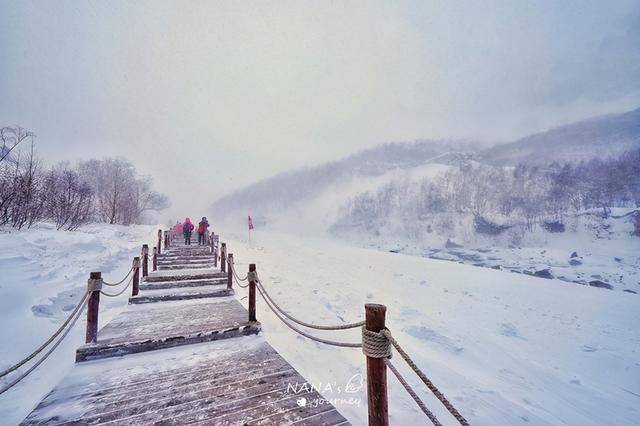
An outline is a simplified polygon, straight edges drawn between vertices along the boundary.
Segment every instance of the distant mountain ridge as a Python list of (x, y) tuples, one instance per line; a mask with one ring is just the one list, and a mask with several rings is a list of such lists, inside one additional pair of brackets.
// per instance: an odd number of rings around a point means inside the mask
[(514, 165), (521, 162), (538, 165), (546, 165), (555, 161), (574, 163), (598, 157), (600, 158), (617, 156), (628, 150), (640, 147), (640, 108), (626, 113), (601, 116), (557, 127), (544, 132), (534, 134), (506, 144), (498, 145), (480, 152), (479, 157), (482, 161), (496, 165)]
[(331, 186), (358, 177), (371, 177), (380, 176), (391, 170), (415, 167), (429, 162), (433, 158), (444, 154), (452, 150), (459, 151), (471, 151), (474, 143), (469, 141), (444, 141), (422, 140), (405, 143), (389, 143), (355, 153), (342, 159), (315, 166), (284, 172), (240, 189), (215, 201), (210, 208), (214, 212), (231, 212), (235, 210), (254, 211), (257, 205), (263, 211), (285, 209), (315, 197)]
[[(626, 113), (596, 117), (538, 133), (508, 143), (477, 149), (483, 143), (472, 141), (448, 141), (420, 140), (412, 142), (389, 143), (358, 152), (341, 159), (316, 166), (284, 172), (240, 189), (217, 200), (211, 206), (212, 211), (231, 217), (256, 212), (268, 216), (270, 212), (287, 211), (299, 205), (312, 201), (332, 188), (337, 189), (346, 182), (380, 176), (393, 170), (414, 168), (430, 163), (449, 164), (461, 156), (466, 157), (472, 156), (479, 161), (499, 166), (514, 165), (521, 163), (547, 165), (553, 162), (577, 162), (597, 157), (617, 156), (625, 151), (640, 147), (640, 108)], [(458, 154), (449, 157), (446, 153)]]

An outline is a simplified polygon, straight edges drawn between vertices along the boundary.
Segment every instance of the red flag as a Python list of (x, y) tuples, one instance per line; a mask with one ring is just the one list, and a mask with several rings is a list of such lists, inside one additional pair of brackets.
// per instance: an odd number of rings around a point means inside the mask
[(251, 216), (249, 214), (248, 219), (248, 226), (249, 230), (255, 229), (253, 225)]

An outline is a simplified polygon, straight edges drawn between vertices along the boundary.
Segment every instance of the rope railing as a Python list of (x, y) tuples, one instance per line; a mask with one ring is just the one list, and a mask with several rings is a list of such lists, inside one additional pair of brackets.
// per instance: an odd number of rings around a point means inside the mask
[(407, 364), (416, 374), (429, 389), (451, 414), (462, 425), (468, 425), (468, 421), (463, 417), (426, 375), (415, 363), (399, 344), (388, 329), (381, 330), (381, 334), (385, 336), (389, 342), (397, 351)]
[(385, 364), (392, 372), (407, 392), (416, 403), (424, 414), (430, 419), (434, 426), (441, 426), (440, 422), (434, 414), (430, 411), (426, 405), (420, 398), (415, 391), (404, 378), (389, 359), (385, 359)]
[[(82, 298), (71, 314), (59, 329), (42, 345), (27, 357), (8, 369), (0, 373), (0, 377), (6, 376), (31, 360), (39, 353), (43, 350), (64, 330), (61, 336), (47, 352), (35, 363), (27, 370), (19, 376), (11, 381), (0, 389), (0, 395), (6, 392), (25, 378), (46, 360), (67, 336), (76, 323), (88, 301), (89, 292), (87, 290)], [(69, 327), (65, 327), (69, 324)]]
[[(226, 251), (222, 257), (229, 267), (229, 277), (233, 276), (237, 284), (241, 287), (249, 287), (249, 304), (250, 322), (255, 316), (255, 291), (256, 289), (267, 306), (282, 323), (295, 332), (314, 341), (332, 346), (356, 348), (361, 348), (367, 358), (368, 374), (376, 374), (369, 371), (369, 360), (378, 360), (378, 364), (370, 369), (381, 374), (375, 384), (376, 389), (370, 391), (379, 395), (372, 398), (369, 394), (369, 416), (370, 424), (387, 424), (388, 420), (387, 407), (386, 374), (380, 372), (380, 367), (383, 371), (388, 368), (394, 375), (425, 416), (436, 426), (441, 426), (440, 422), (434, 414), (419, 397), (417, 393), (390, 360), (393, 347), (407, 364), (461, 426), (468, 426), (468, 422), (416, 364), (384, 325), (384, 319), (386, 308), (382, 305), (365, 305), (368, 320), (340, 325), (318, 325), (299, 320), (278, 305), (268, 292), (252, 264), (246, 277), (241, 279), (237, 274), (232, 256), (227, 256)], [(296, 327), (294, 323), (301, 326), (317, 330), (324, 330), (337, 331), (361, 327), (362, 335), (362, 343), (353, 343), (330, 340), (318, 337)], [(372, 312), (376, 311), (380, 316), (376, 320), (372, 319), (372, 326), (375, 322), (379, 327), (369, 328), (369, 317), (370, 307)], [(240, 281), (248, 281), (246, 285), (242, 285)], [(372, 318), (377, 314), (372, 314)]]
[(134, 271), (135, 267), (136, 266), (132, 266), (128, 272), (119, 282), (115, 283), (109, 283), (103, 280), (102, 283), (107, 286), (111, 286), (112, 287), (117, 286), (123, 283), (131, 274)]
[[(17, 371), (23, 366), (33, 360), (44, 351), (49, 348), (34, 364), (21, 374), (0, 388), (0, 395), (6, 392), (24, 379), (42, 364), (59, 346), (68, 335), (77, 322), (86, 306), (88, 306), (87, 315), (87, 343), (95, 342), (97, 334), (97, 321), (99, 302), (99, 296), (116, 297), (124, 293), (134, 283), (132, 295), (136, 295), (138, 291), (139, 279), (139, 272), (141, 265), (140, 258), (134, 257), (132, 265), (124, 277), (118, 282), (110, 283), (103, 280), (100, 272), (92, 272), (87, 282), (87, 288), (80, 300), (69, 315), (60, 326), (50, 337), (31, 353), (10, 367), (0, 372), (0, 379)], [(102, 286), (116, 287), (128, 280), (127, 284), (116, 293), (105, 292)]]
[(50, 344), (64, 329), (67, 325), (71, 321), (73, 317), (83, 305), (89, 293), (85, 292), (80, 301), (75, 307), (69, 316), (57, 330), (40, 346), (36, 349), (29, 355), (17, 363), (10, 367), (0, 373), (0, 378), (3, 377), (16, 370), (20, 367), (28, 362), (36, 356)]
[(232, 274), (237, 285), (241, 288), (245, 288), (249, 287), (249, 283), (247, 282), (246, 284), (242, 284), (241, 281), (247, 281), (248, 279), (248, 273), (244, 278), (240, 278), (236, 271), (235, 264), (232, 257), (226, 256), (225, 260), (227, 263), (229, 267), (232, 272)]
[(257, 274), (251, 277), (249, 272), (244, 278), (239, 278), (236, 271), (235, 265), (232, 259), (227, 254), (227, 262), (231, 270), (236, 282), (241, 288), (245, 288), (249, 286), (249, 283), (243, 285), (238, 281), (246, 281), (251, 278), (255, 278), (256, 282), (260, 288), (264, 298), (266, 298), (277, 311), (290, 320), (299, 325), (309, 328), (320, 330), (343, 330), (361, 327), (366, 323), (362, 321), (354, 323), (350, 323), (339, 325), (318, 325), (305, 322), (298, 319), (292, 316), (279, 306), (269, 294), (264, 287), (264, 285), (261, 280), (257, 276)]
[(131, 277), (127, 283), (119, 292), (115, 293), (108, 293), (102, 290), (99, 290), (101, 294), (107, 297), (117, 297), (121, 295), (128, 289), (132, 282), (133, 281), (133, 277)]
[(333, 346), (343, 347), (358, 348), (362, 347), (362, 343), (349, 343), (334, 341), (317, 337), (303, 331), (299, 329), (287, 321), (278, 311), (278, 310), (271, 306), (269, 300), (265, 296), (263, 292), (262, 286), (258, 285), (257, 288), (263, 299), (267, 305), (278, 318), (286, 325), (291, 329), (301, 335), (317, 342), (322, 343)]
[(259, 280), (257, 280), (258, 285), (261, 289), (264, 295), (279, 312), (287, 318), (292, 321), (302, 326), (318, 330), (346, 330), (361, 327), (366, 323), (363, 321), (353, 323), (349, 323), (341, 325), (318, 325), (305, 322), (298, 319), (289, 314), (276, 304), (276, 303), (273, 299), (268, 293), (264, 287), (263, 283)]

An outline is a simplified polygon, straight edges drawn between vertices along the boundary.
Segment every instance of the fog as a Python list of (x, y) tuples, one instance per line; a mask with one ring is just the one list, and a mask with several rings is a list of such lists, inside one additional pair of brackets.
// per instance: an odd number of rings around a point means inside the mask
[(199, 216), (213, 200), (243, 185), (287, 169), (319, 163), (386, 142), (430, 138), (466, 138), (498, 143), (590, 116), (624, 111), (640, 106), (640, 4), (635, 0), (604, 1), (472, 2), (171, 2), (0, 2), (0, 125), (18, 124), (36, 133), (39, 152), (48, 162), (117, 155), (128, 157), (143, 172), (154, 176), (156, 187), (169, 195), (174, 205), (162, 217)]

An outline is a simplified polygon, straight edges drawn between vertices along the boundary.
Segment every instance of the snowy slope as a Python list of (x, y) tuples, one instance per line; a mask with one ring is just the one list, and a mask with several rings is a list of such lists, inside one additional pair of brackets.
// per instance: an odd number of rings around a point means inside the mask
[[(411, 142), (386, 144), (358, 152), (339, 160), (321, 164), (317, 166), (288, 171), (263, 180), (235, 191), (217, 200), (211, 205), (210, 210), (218, 219), (226, 219), (246, 215), (248, 211), (254, 212), (256, 216), (272, 220), (274, 216), (293, 207), (306, 208), (309, 202), (313, 202), (327, 192), (340, 191), (342, 187), (355, 180), (368, 181), (395, 171), (412, 169), (433, 162), (433, 159), (450, 152), (470, 151), (475, 144), (465, 141), (443, 141), (422, 140)], [(449, 160), (442, 157), (442, 161)]]
[[(105, 280), (116, 281), (126, 274), (131, 265), (132, 256), (139, 255), (141, 244), (152, 243), (157, 236), (157, 226), (145, 226), (89, 225), (76, 232), (57, 231), (49, 225), (43, 224), (29, 230), (17, 231), (0, 230), (0, 337), (0, 371), (13, 364), (32, 351), (55, 331), (77, 303), (85, 289), (89, 271), (102, 271)], [(74, 363), (76, 348), (84, 343), (84, 314), (73, 331), (49, 359), (21, 383), (0, 397), (0, 424), (15, 424), (22, 420), (35, 405), (66, 373)], [(126, 305), (129, 296), (127, 292), (118, 298), (101, 298), (100, 325), (104, 324)]]
[(577, 162), (594, 158), (602, 158), (618, 156), (624, 152), (640, 147), (640, 108), (626, 113), (601, 116), (551, 129), (545, 132), (537, 133), (512, 142), (487, 149), (480, 153), (480, 157), (490, 163), (500, 165), (514, 165), (521, 162), (546, 166), (555, 161), (562, 162)]
[[(418, 182), (426, 178), (432, 178), (446, 170), (449, 166), (442, 164), (431, 163), (407, 168), (394, 168), (378, 176), (353, 176), (340, 182), (339, 185), (331, 186), (318, 193), (316, 197), (304, 203), (296, 204), (277, 212), (270, 212), (266, 219), (267, 224), (270, 229), (319, 234), (324, 234), (339, 217), (342, 209), (355, 194), (375, 192), (386, 185), (395, 182)], [(237, 216), (234, 218), (243, 220), (245, 216)]]
[[(336, 242), (304, 236), (296, 237), (256, 231), (252, 249), (242, 240), (223, 235), (235, 257), (238, 270), (244, 271), (249, 263), (256, 263), (260, 277), (277, 302), (301, 319), (322, 324), (361, 320), (364, 302), (378, 302), (388, 305), (388, 326), (419, 364), (474, 425), (600, 425), (604, 424), (635, 425), (640, 415), (640, 356), (636, 350), (640, 345), (640, 298), (634, 295), (463, 265), (455, 263), (349, 247)], [(327, 382), (342, 385), (363, 371), (363, 356), (358, 350), (328, 347), (295, 335), (268, 311), (264, 303), (258, 302), (258, 318), (263, 324), (264, 336), (312, 383), (325, 388)], [(392, 424), (424, 424), (424, 419), (398, 383), (390, 378)], [(362, 403), (337, 404), (340, 411), (355, 424), (366, 423), (365, 395), (362, 390), (357, 394)], [(421, 392), (428, 404), (445, 424), (454, 424), (431, 395)], [(343, 341), (359, 341), (358, 331), (316, 332)], [(423, 389), (403, 365), (402, 370), (416, 388)], [(246, 302), (246, 290), (237, 289), (239, 298)], [(324, 392), (326, 398), (336, 398), (335, 392), (330, 389)]]

